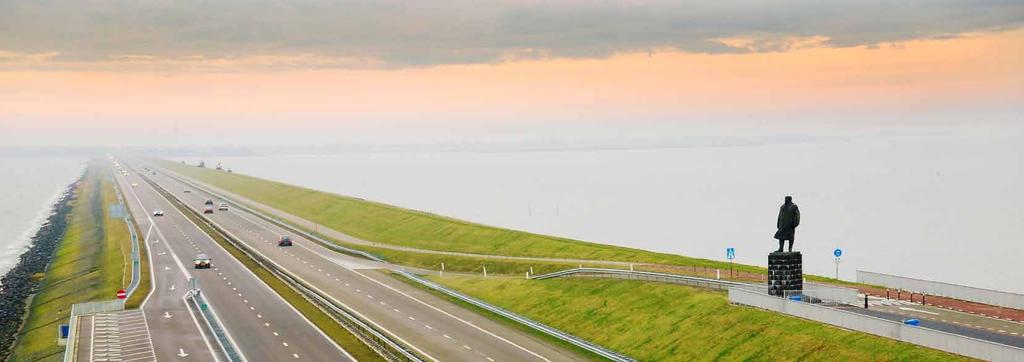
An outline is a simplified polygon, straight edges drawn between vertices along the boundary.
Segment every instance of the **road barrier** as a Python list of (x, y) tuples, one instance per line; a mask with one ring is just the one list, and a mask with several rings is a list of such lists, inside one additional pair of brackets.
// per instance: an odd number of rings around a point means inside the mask
[[(405, 271), (396, 271), (398, 274), (425, 286), (497, 314), (535, 330), (549, 335), (614, 361), (635, 361), (631, 358), (620, 354), (593, 343), (543, 324), (460, 293), (424, 279)], [(165, 175), (224, 200), (232, 200), (232, 204), (249, 213), (283, 228), (304, 236), (321, 244), (347, 254), (359, 256), (372, 260), (387, 263), (383, 258), (370, 253), (337, 245), (295, 227), (287, 223), (265, 215), (261, 212), (242, 205), (232, 199), (211, 191), (195, 183), (176, 176), (172, 173), (164, 170)], [(351, 315), (352, 319), (359, 321), (356, 317), (333, 303), (329, 302), (313, 290), (309, 294), (321, 299), (330, 308), (338, 308), (338, 312), (344, 312)], [(302, 288), (303, 284), (295, 279), (294, 283)], [(219, 227), (210, 223), (211, 226), (220, 231)], [(281, 277), (292, 279), (289, 275)], [(221, 234), (229, 234), (224, 230)], [(369, 331), (375, 331), (371, 327)], [(343, 321), (338, 321), (345, 325)]]
[[(64, 359), (62, 359), (66, 362), (74, 361), (77, 357), (77, 332), (78, 316), (104, 312), (124, 310), (125, 302), (139, 286), (141, 275), (140, 252), (137, 233), (134, 228), (129, 213), (124, 219), (130, 234), (132, 245), (131, 261), (132, 263), (132, 275), (131, 280), (126, 290), (126, 297), (123, 301), (119, 299), (72, 304), (71, 313), (69, 320), (69, 326), (68, 343), (65, 348)], [(115, 182), (113, 186), (120, 205), (125, 205), (124, 199), (120, 189)]]
[(193, 302), (188, 308), (194, 307), (207, 324), (207, 328), (216, 339), (223, 352), (229, 361), (236, 362), (247, 361), (238, 348), (227, 334), (226, 330), (222, 326), (213, 309), (202, 295), (201, 291), (195, 291), (189, 290), (186, 294), (184, 298)]
[(532, 276), (530, 279), (540, 280), (561, 277), (596, 277), (651, 281), (663, 282), (677, 284), (682, 284), (700, 287), (719, 289), (726, 289), (737, 286), (752, 287), (752, 284), (738, 282), (665, 273), (627, 270), (583, 267), (584, 268), (574, 268), (540, 275)]
[(231, 198), (213, 191), (184, 178), (179, 177), (163, 168), (162, 170), (165, 175), (187, 185), (202, 191), (224, 201), (230, 201), (234, 208), (238, 208), (266, 221), (296, 234), (317, 242), (326, 247), (342, 253), (359, 257), (374, 261), (386, 263), (386, 260), (377, 255), (360, 250), (338, 245), (336, 243), (325, 240), (314, 234), (294, 226), (289, 223), (267, 215), (262, 212)]
[(501, 308), (443, 286), (406, 271), (396, 271), (396, 273), (427, 287), (506, 318), (535, 330), (546, 334), (613, 361), (621, 362), (636, 361), (631, 358), (575, 336)]
[(897, 322), (800, 301), (795, 301), (740, 287), (729, 288), (729, 299), (730, 303), (746, 305), (833, 325), (843, 328), (854, 330), (975, 358), (994, 361), (1024, 361), (1024, 349), (948, 333), (923, 327), (909, 325)]
[(221, 235), (225, 240), (298, 293), (304, 298), (345, 328), (385, 359), (391, 361), (412, 361), (419, 362), (424, 361), (408, 347), (400, 343), (374, 326), (371, 321), (365, 320), (342, 303), (338, 302), (313, 286), (309, 285), (258, 251), (250, 248), (239, 240), (231, 233), (202, 216), (201, 212), (183, 203), (158, 184), (147, 177), (146, 180), (178, 208), (193, 215), (203, 223)]
[(1009, 308), (1024, 309), (1024, 294), (1019, 294), (994, 290), (913, 278), (873, 272), (857, 270), (857, 282), (875, 285), (938, 296), (963, 300)]

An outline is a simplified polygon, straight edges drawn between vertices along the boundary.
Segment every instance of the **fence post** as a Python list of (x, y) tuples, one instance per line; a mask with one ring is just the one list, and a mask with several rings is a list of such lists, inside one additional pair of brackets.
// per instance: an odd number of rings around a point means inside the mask
[(483, 276), (486, 277), (487, 277), (487, 271), (486, 266), (483, 266)]

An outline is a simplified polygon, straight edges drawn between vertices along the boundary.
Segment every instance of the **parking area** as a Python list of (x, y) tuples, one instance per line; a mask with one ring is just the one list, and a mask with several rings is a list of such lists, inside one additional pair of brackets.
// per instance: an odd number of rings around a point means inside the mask
[(140, 309), (92, 314), (79, 316), (78, 350), (77, 361), (152, 361), (156, 360), (146, 318)]

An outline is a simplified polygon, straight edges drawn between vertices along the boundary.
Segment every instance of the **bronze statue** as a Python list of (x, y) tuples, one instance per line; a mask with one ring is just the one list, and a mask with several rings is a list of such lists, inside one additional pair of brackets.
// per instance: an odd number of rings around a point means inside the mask
[(777, 231), (773, 237), (779, 241), (779, 249), (775, 252), (783, 252), (784, 241), (789, 241), (789, 252), (793, 252), (793, 243), (795, 235), (795, 228), (800, 224), (800, 215), (799, 208), (792, 201), (792, 196), (786, 196), (784, 204), (780, 208), (777, 223)]

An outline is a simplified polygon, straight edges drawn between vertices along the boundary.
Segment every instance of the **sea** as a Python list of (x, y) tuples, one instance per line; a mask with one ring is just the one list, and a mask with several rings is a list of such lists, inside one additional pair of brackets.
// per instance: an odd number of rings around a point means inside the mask
[(23, 253), (38, 229), (50, 214), (53, 205), (72, 183), (80, 177), (86, 165), (87, 157), (60, 157), (20, 155), (0, 155), (0, 221), (0, 274), (6, 274), (18, 261), (18, 257)]
[(235, 172), (450, 216), (485, 224), (583, 240), (726, 261), (726, 248), (734, 248), (736, 263), (766, 266), (768, 253), (778, 247), (773, 237), (778, 209), (786, 195), (791, 195), (801, 210), (802, 222), (796, 233), (795, 250), (803, 252), (805, 272), (855, 281), (856, 269), (1024, 293), (1024, 174), (1024, 132), (969, 130), (929, 133), (671, 147), (629, 147), (552, 150), (431, 150), (427, 149), (305, 154), (181, 157), (176, 161), (219, 163)]

